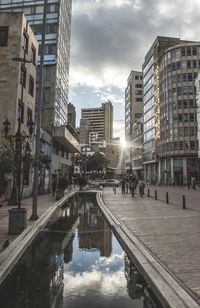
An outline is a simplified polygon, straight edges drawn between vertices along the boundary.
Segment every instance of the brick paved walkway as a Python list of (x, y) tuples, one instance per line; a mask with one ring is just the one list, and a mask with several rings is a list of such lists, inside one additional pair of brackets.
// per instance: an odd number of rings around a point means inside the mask
[[(8, 239), (9, 239), (10, 244), (17, 236), (18, 235), (9, 235), (8, 232), (8, 210), (17, 206), (10, 206), (4, 205), (4, 206), (0, 208), (0, 251), (1, 253), (3, 243)], [(38, 216), (40, 217), (49, 207), (55, 203), (55, 199), (50, 195), (44, 195), (38, 197)], [(32, 198), (29, 198), (27, 199), (22, 200), (22, 206), (23, 208), (27, 208), (27, 214), (28, 220), (32, 212)], [(28, 225), (33, 223), (32, 221), (28, 221)]]
[(148, 188), (149, 188), (151, 197), (155, 197), (155, 190), (157, 190), (158, 199), (164, 201), (166, 200), (166, 192), (168, 192), (169, 198), (169, 203), (171, 203), (178, 206), (182, 206), (182, 196), (185, 195), (186, 203), (186, 207), (192, 209), (199, 210), (200, 212), (200, 192), (199, 187), (195, 190), (184, 188), (172, 187), (168, 186), (147, 186), (146, 191), (146, 193)]
[[(134, 199), (129, 195), (122, 195), (119, 187), (116, 192), (118, 193), (114, 194), (111, 188), (105, 188), (103, 192), (103, 199), (106, 205), (112, 213), (120, 219), (129, 229), (134, 235), (138, 237), (152, 253), (171, 273), (173, 275), (178, 278), (179, 282), (191, 290), (200, 304), (200, 218), (200, 211), (188, 209), (184, 210), (179, 206), (177, 206), (160, 201), (156, 201), (152, 198), (145, 197), (141, 199), (137, 194)], [(188, 193), (192, 195), (192, 191)], [(175, 194), (175, 189), (173, 193)]]

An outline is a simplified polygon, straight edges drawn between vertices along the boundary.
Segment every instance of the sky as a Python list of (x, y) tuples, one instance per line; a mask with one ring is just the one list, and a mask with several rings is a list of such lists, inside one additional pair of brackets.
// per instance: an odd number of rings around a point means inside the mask
[(125, 106), (124, 93), (129, 75), (132, 69), (141, 71), (145, 55), (158, 35), (165, 36), (179, 37), (185, 40), (200, 40), (200, 0), (98, 0), (73, 0), (72, 9), (71, 57), (70, 72), (70, 101), (75, 105), (77, 113), (77, 125), (79, 125), (81, 108), (99, 107), (104, 102), (108, 100), (112, 102), (114, 110), (114, 137), (116, 137), (124, 135), (124, 110)]

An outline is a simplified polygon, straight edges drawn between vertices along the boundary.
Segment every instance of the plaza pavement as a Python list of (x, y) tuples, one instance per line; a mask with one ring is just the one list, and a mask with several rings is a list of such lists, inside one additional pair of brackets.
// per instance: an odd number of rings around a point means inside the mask
[[(112, 188), (104, 188), (103, 193), (103, 200), (108, 208), (117, 218), (121, 220), (125, 225), (147, 248), (151, 253), (186, 290), (200, 303), (200, 209), (200, 201), (199, 203), (200, 192), (178, 188), (150, 186), (146, 188), (146, 195), (141, 199), (137, 192), (134, 199), (129, 195), (121, 195), (121, 188), (117, 188), (117, 193), (114, 194)], [(5, 240), (9, 239), (10, 244), (18, 235), (8, 235), (8, 210), (13, 207), (5, 205), (0, 208), (0, 251)], [(55, 199), (50, 195), (38, 196), (38, 215), (40, 216), (51, 206), (55, 203)], [(154, 196), (155, 188), (158, 193), (158, 198), (165, 200), (165, 194), (167, 190), (169, 194), (169, 201), (174, 204), (167, 204), (162, 201), (147, 197), (147, 190), (149, 187), (151, 196)], [(32, 209), (32, 198), (22, 200), (22, 207), (27, 207), (28, 219), (31, 215)], [(182, 210), (182, 198), (183, 192), (186, 197), (187, 210)], [(28, 225), (35, 223), (28, 220)]]
[[(193, 191), (185, 189), (174, 188), (170, 188), (171, 200), (174, 200), (175, 204), (167, 204), (162, 201), (147, 197), (147, 194), (141, 199), (137, 192), (134, 198), (129, 195), (121, 195), (121, 188), (117, 188), (117, 193), (114, 194), (112, 188), (104, 188), (103, 193), (103, 201), (113, 215), (117, 217), (146, 247), (151, 253), (167, 270), (194, 298), (200, 305), (200, 201), (199, 203), (200, 192)], [(158, 189), (158, 197), (165, 196), (165, 192), (170, 190), (168, 187), (148, 187), (154, 196), (154, 190)], [(191, 208), (184, 210), (182, 209), (181, 198), (184, 190), (186, 199)], [(192, 206), (193, 201), (196, 206)]]
[[(16, 206), (6, 206), (7, 202), (4, 202), (4, 206), (0, 208), (0, 252), (1, 254), (3, 242), (4, 243), (8, 239), (10, 244), (18, 235), (9, 235), (8, 232), (8, 210), (14, 208), (18, 207)], [(37, 206), (38, 212), (38, 216), (40, 217), (49, 207), (55, 203), (55, 198), (51, 197), (53, 196), (49, 194), (47, 195), (39, 196), (38, 199), (38, 208)], [(32, 198), (22, 199), (22, 206), (23, 208), (27, 208), (27, 218), (29, 219), (31, 215), (32, 211)], [(34, 223), (33, 221), (28, 220), (28, 225), (30, 225)]]

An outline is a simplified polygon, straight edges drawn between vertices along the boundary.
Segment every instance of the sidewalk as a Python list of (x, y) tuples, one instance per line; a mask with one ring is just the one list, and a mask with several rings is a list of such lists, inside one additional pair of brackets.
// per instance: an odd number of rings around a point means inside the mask
[[(8, 232), (8, 210), (12, 208), (16, 208), (16, 206), (7, 206), (4, 202), (4, 206), (0, 208), (0, 252), (1, 254), (3, 242), (4, 243), (8, 238), (10, 244), (14, 240), (19, 235), (9, 235)], [(39, 217), (52, 205), (56, 202), (54, 196), (53, 198), (51, 194), (46, 195), (38, 196), (38, 215)], [(27, 208), (27, 218), (29, 219), (31, 215), (32, 211), (32, 198), (22, 199), (22, 206), (23, 208)], [(28, 221), (28, 225), (30, 225), (34, 223), (33, 221)]]
[[(134, 199), (129, 195), (121, 195), (121, 189), (117, 189), (117, 193), (113, 194), (112, 188), (107, 188), (103, 190), (103, 198), (104, 202), (108, 208), (129, 230), (136, 237), (144, 244), (151, 253), (155, 259), (157, 259), (178, 282), (195, 298), (198, 303), (200, 303), (200, 230), (200, 211), (188, 209), (183, 210), (181, 206), (177, 206), (160, 201), (156, 201), (152, 198), (145, 197), (141, 199), (137, 193)], [(192, 192), (189, 192), (191, 199), (192, 197)]]
[(166, 192), (168, 192), (169, 198), (169, 203), (182, 207), (182, 196), (185, 195), (186, 205), (187, 208), (192, 209), (199, 210), (200, 212), (200, 191), (198, 186), (196, 190), (185, 188), (184, 186), (183, 188), (168, 186), (147, 186), (146, 189), (146, 194), (148, 188), (150, 191), (150, 196), (154, 198), (155, 198), (155, 190), (157, 190), (157, 194), (158, 200), (166, 201)]

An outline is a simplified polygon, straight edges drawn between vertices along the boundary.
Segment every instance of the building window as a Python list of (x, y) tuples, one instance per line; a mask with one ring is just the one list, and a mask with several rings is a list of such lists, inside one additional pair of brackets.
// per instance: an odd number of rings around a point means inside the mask
[(32, 111), (29, 107), (27, 113), (27, 124), (30, 123), (32, 123), (33, 120), (32, 115)]
[(18, 107), (18, 120), (21, 122), (19, 123), (24, 123), (24, 103), (19, 100)]
[(191, 56), (191, 47), (187, 47), (187, 56)]
[(195, 150), (195, 141), (190, 141), (190, 148), (191, 150)]
[(191, 113), (189, 114), (190, 120), (190, 122), (194, 122), (195, 118), (193, 113)]
[(197, 48), (195, 47), (192, 48), (193, 51), (193, 55), (197, 55)]
[(29, 79), (29, 93), (33, 98), (34, 94), (34, 79), (30, 74)]
[(191, 61), (189, 59), (187, 62), (187, 68), (190, 69), (192, 68), (191, 63)]
[(28, 7), (24, 7), (23, 11), (25, 15), (35, 14), (35, 6), (32, 6)]
[(32, 43), (31, 50), (31, 60), (34, 64), (36, 61), (36, 49)]
[(6, 47), (8, 43), (8, 29), (10, 28), (6, 27), (0, 27), (0, 47)]
[(24, 89), (26, 86), (26, 69), (22, 64), (21, 69), (20, 83), (23, 85)]
[(47, 24), (46, 27), (46, 34), (55, 33), (57, 33), (57, 24), (55, 23), (51, 23), (53, 24)]
[(36, 6), (35, 13), (38, 14), (42, 14), (44, 11), (44, 6)]
[(47, 8), (47, 12), (50, 13), (58, 12), (58, 4), (48, 4)]
[(40, 24), (33, 24), (35, 25), (31, 25), (31, 27), (35, 35), (38, 35), (42, 33), (42, 25)]
[(22, 47), (23, 47), (26, 53), (28, 53), (28, 48), (29, 38), (27, 33), (24, 29), (23, 38)]
[(56, 54), (56, 44), (47, 44), (49, 45), (45, 45), (45, 54), (47, 55), (52, 54)]

